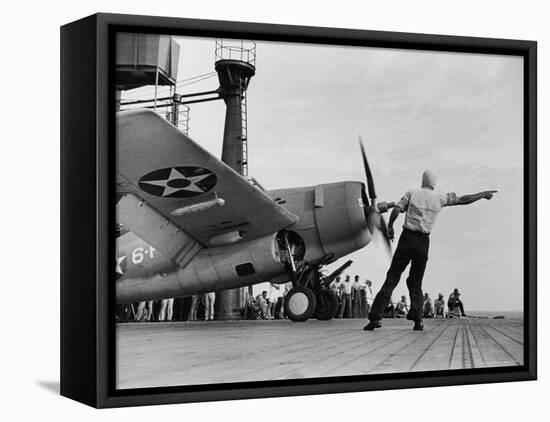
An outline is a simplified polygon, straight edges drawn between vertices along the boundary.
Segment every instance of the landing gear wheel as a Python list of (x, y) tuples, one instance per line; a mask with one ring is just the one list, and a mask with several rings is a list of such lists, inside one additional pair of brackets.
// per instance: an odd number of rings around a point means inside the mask
[(285, 313), (291, 321), (300, 322), (305, 321), (312, 316), (316, 308), (316, 297), (311, 289), (298, 285), (291, 289), (285, 297), (284, 304)]
[(328, 289), (321, 289), (317, 297), (317, 304), (315, 312), (315, 317), (320, 320), (329, 320), (336, 316), (338, 309), (338, 298), (332, 290)]

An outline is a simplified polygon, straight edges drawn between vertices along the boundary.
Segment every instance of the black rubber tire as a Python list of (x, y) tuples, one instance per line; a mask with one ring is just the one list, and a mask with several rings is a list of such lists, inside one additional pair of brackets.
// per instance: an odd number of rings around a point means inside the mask
[(317, 304), (314, 316), (320, 320), (330, 320), (335, 316), (338, 311), (339, 304), (338, 302), (338, 298), (334, 292), (329, 289), (321, 289), (319, 293), (316, 298), (317, 300)]
[(285, 297), (284, 304), (285, 313), (291, 321), (302, 322), (310, 318), (314, 314), (316, 307), (316, 299), (312, 290), (299, 285), (290, 290)]

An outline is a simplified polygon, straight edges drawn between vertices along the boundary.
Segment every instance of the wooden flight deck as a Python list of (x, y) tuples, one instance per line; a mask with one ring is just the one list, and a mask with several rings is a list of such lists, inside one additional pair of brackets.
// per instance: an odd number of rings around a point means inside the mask
[(523, 319), (503, 319), (461, 318), (425, 320), (425, 330), (421, 332), (413, 331), (411, 322), (401, 319), (383, 319), (383, 328), (372, 332), (362, 331), (366, 319), (336, 319), (329, 321), (310, 320), (301, 324), (285, 320), (262, 321), (131, 323), (117, 324), (117, 388), (131, 388), (185, 385), (333, 376), (509, 366), (523, 365)]

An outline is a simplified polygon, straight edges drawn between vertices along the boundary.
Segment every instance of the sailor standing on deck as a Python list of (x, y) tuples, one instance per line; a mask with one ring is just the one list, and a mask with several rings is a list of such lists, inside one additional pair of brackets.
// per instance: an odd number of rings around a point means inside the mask
[(344, 318), (344, 314), (346, 318), (352, 318), (352, 283), (349, 275), (346, 275), (345, 280), (341, 282), (340, 288), (342, 300), (339, 312), (339, 318)]
[(340, 310), (342, 307), (341, 283), (341, 277), (337, 275), (336, 279), (331, 282), (329, 287), (337, 297), (338, 299), (338, 311), (336, 317), (337, 318), (341, 318), (340, 314)]
[(361, 318), (361, 292), (363, 285), (361, 284), (359, 275), (355, 275), (353, 284), (352, 285), (352, 318)]
[(216, 297), (216, 293), (214, 292), (209, 292), (204, 295), (205, 301), (205, 321), (213, 321), (214, 319), (214, 306)]
[(438, 194), (434, 192), (436, 177), (432, 172), (427, 170), (422, 174), (422, 187), (408, 190), (395, 206), (390, 217), (387, 230), (387, 237), (393, 241), (394, 235), (393, 224), (400, 213), (406, 212), (405, 220), (400, 238), (384, 283), (375, 298), (368, 316), (370, 322), (365, 326), (363, 330), (373, 330), (381, 327), (381, 316), (403, 272), (409, 263), (411, 263), (407, 284), (410, 296), (411, 304), (407, 319), (414, 321), (414, 330), (423, 330), (422, 315), (423, 302), (422, 281), (428, 257), (429, 243), (429, 235), (439, 211), (446, 206), (463, 205), (470, 204), (483, 198), (490, 200), (496, 191), (485, 191), (474, 194), (457, 197), (455, 193)]

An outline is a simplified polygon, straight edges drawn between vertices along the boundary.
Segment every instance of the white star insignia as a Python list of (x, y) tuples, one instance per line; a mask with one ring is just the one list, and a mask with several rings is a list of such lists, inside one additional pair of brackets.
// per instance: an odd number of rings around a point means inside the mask
[(212, 175), (212, 173), (196, 176), (188, 177), (184, 175), (175, 168), (172, 168), (169, 176), (167, 180), (147, 181), (142, 181), (142, 183), (163, 187), (164, 189), (162, 196), (165, 197), (170, 195), (176, 192), (183, 191), (195, 192), (200, 193), (204, 193), (204, 190), (199, 187), (197, 183), (206, 178)]
[(123, 273), (122, 267), (121, 266), (122, 262), (126, 259), (126, 256), (122, 256), (117, 258), (116, 271), (118, 273), (122, 275)]

